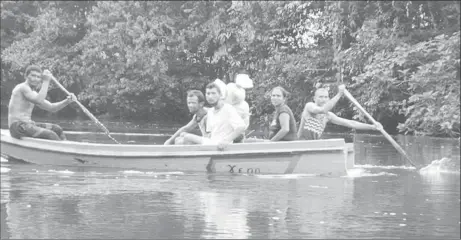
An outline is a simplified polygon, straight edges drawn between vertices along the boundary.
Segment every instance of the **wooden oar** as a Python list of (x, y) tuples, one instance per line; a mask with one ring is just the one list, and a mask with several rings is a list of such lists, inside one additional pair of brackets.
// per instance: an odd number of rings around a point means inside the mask
[(248, 133), (247, 133), (245, 137), (247, 137), (255, 131), (256, 130), (252, 130)]
[[(100, 127), (109, 138), (118, 144), (121, 144), (116, 139), (111, 136), (107, 128), (100, 122), (98, 120), (94, 115), (90, 113), (88, 109), (81, 104), (78, 100), (74, 100), (77, 104), (88, 117), (96, 123), (96, 125)], [(64, 92), (68, 95), (72, 94), (65, 88), (53, 77), (52, 78), (53, 82)]]
[[(389, 142), (395, 147), (397, 151), (401, 154), (407, 159), (409, 163), (415, 167), (417, 167), (408, 156), (406, 153), (399, 145), (384, 129), (380, 129), (380, 131)], [(377, 124), (377, 123), (373, 117), (364, 109), (350, 93), (346, 88), (344, 91), (344, 95), (364, 114), (373, 124)]]

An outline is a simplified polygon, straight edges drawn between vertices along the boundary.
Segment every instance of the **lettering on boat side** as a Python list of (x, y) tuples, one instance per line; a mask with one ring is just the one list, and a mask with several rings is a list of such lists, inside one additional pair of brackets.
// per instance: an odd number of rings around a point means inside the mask
[[(258, 168), (252, 169), (254, 168), (247, 168), (246, 171), (246, 173), (253, 174), (253, 173), (256, 174), (260, 173), (260, 169)], [(237, 166), (238, 165), (228, 165), (229, 168), (230, 166), (229, 172), (231, 173), (235, 173), (234, 170)], [(244, 168), (238, 168), (238, 173), (245, 173)]]
[(229, 172), (232, 173), (234, 173), (234, 168), (237, 166), (235, 165), (231, 166), (233, 165), (228, 165), (230, 168)]

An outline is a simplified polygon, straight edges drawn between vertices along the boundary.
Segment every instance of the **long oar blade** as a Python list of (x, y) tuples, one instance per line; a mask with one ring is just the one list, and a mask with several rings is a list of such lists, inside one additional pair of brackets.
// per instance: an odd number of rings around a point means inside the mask
[[(389, 142), (395, 147), (397, 151), (407, 159), (409, 163), (415, 167), (417, 167), (402, 148), (400, 146), (384, 129), (380, 129), (380, 131)], [(364, 109), (350, 93), (346, 88), (344, 91), (344, 95), (364, 114), (373, 124), (377, 123), (375, 119)]]

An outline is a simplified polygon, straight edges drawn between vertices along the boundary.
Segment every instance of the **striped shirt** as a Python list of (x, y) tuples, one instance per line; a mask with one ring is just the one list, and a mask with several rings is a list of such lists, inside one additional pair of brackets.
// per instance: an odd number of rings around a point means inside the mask
[(321, 135), (322, 135), (327, 123), (329, 120), (329, 118), (327, 114), (316, 114), (314, 115), (308, 112), (304, 116), (304, 127), (303, 125), (301, 136), (298, 138), (301, 140), (315, 140), (320, 139)]

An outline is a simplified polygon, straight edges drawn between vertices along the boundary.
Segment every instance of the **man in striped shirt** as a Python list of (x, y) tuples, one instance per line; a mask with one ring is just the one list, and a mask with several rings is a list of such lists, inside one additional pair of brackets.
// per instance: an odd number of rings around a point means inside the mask
[(314, 102), (307, 102), (303, 111), (297, 136), (299, 140), (316, 140), (320, 138), (325, 128), (327, 122), (355, 129), (364, 130), (376, 130), (378, 131), (383, 128), (381, 124), (373, 125), (346, 119), (339, 117), (330, 111), (336, 104), (343, 94), (345, 89), (345, 85), (338, 86), (338, 94), (330, 100), (329, 97), (328, 90), (324, 88), (317, 89), (314, 96)]

